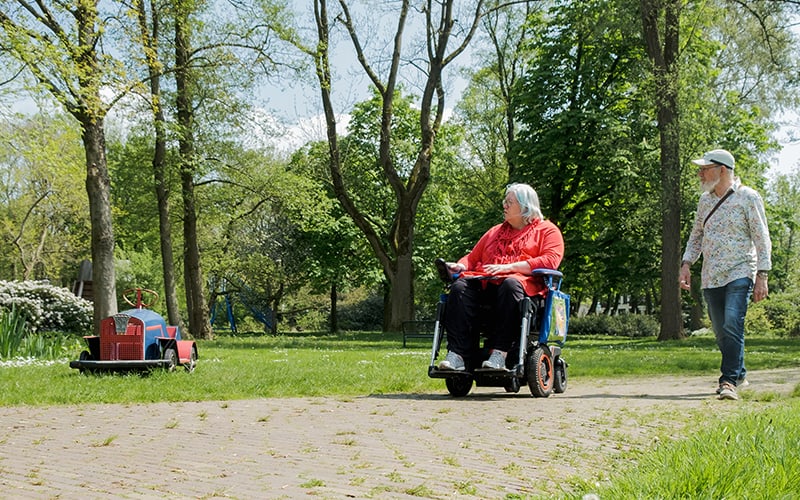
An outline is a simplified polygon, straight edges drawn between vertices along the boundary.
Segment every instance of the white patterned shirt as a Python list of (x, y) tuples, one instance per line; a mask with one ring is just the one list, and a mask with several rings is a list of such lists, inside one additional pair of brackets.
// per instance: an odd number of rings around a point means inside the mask
[(740, 180), (735, 178), (732, 186), (733, 194), (726, 199), (704, 224), (705, 219), (720, 199), (715, 192), (705, 192), (700, 196), (695, 221), (682, 259), (693, 264), (702, 254), (703, 258), (701, 277), (701, 288), (714, 288), (721, 287), (737, 279), (748, 277), (755, 282), (756, 271), (771, 270), (771, 242), (762, 198), (756, 191), (741, 184)]

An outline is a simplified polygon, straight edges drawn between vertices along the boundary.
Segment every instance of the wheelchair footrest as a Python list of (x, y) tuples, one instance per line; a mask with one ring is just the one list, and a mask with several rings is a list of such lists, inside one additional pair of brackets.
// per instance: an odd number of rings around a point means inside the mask
[(512, 371), (509, 369), (504, 367), (502, 368), (490, 368), (482, 367), (474, 370), (474, 372), (479, 373), (509, 373)]
[(428, 376), (432, 378), (467, 377), (478, 379), (482, 377), (499, 378), (519, 378), (523, 376), (524, 372), (522, 365), (518, 365), (513, 368), (500, 369), (480, 368), (469, 370), (458, 371), (454, 370), (441, 370), (434, 366), (429, 366), (428, 372)]
[(450, 370), (441, 370), (434, 366), (430, 366), (428, 372), (429, 377), (434, 378), (464, 377), (468, 377), (472, 378), (473, 375), (471, 371), (463, 370), (464, 371)]

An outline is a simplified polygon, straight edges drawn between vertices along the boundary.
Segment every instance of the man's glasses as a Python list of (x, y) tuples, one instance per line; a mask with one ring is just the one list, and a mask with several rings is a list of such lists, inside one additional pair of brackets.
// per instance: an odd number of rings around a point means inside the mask
[(698, 173), (704, 173), (708, 170), (721, 167), (725, 165), (715, 163), (715, 164), (703, 167), (701, 167), (697, 169)]

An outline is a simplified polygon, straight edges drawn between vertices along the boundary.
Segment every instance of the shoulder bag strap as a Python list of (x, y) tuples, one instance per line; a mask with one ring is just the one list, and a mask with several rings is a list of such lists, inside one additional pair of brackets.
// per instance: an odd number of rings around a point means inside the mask
[(705, 225), (709, 219), (724, 201), (733, 194), (734, 190), (733, 189), (729, 189), (726, 193), (716, 204), (708, 214), (705, 219), (703, 225)]

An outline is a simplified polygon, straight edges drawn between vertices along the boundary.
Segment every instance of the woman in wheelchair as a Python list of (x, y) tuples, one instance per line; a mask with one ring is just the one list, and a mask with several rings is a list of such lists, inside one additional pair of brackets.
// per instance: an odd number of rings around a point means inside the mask
[(542, 268), (557, 269), (563, 257), (564, 245), (562, 234), (554, 224), (544, 219), (540, 209), (538, 195), (528, 184), (515, 183), (507, 186), (503, 207), (504, 222), (489, 229), (479, 240), (470, 252), (455, 263), (446, 263), (447, 271), (459, 277), (451, 284), (444, 319), (444, 327), (447, 334), (448, 354), (438, 365), (439, 370), (463, 371), (466, 367), (465, 361), (476, 355), (475, 346), (479, 345), (482, 324), (490, 325), (487, 341), (490, 355), (481, 365), (483, 369), (506, 370), (506, 356), (514, 341), (518, 337), (521, 318), (521, 303), (524, 298), (547, 293), (541, 278), (536, 279), (530, 274), (533, 269)]

